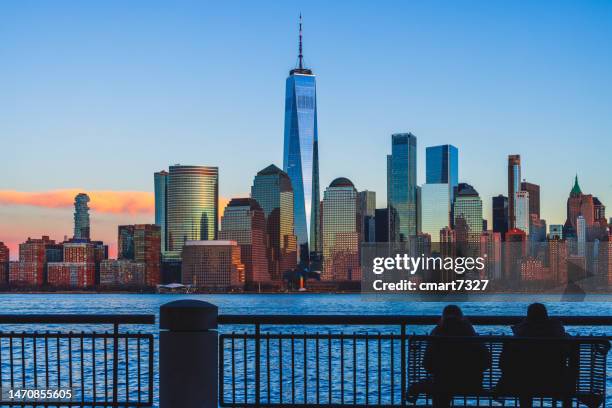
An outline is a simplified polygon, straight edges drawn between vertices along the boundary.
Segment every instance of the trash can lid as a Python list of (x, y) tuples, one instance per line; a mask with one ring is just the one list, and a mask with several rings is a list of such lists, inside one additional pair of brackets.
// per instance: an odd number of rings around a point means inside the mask
[(160, 329), (175, 331), (204, 331), (217, 328), (218, 307), (208, 302), (191, 299), (183, 299), (166, 303), (160, 307)]

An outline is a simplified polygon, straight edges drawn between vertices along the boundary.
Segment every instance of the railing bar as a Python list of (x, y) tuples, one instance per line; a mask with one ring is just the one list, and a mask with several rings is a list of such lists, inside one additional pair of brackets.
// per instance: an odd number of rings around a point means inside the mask
[(44, 336), (45, 342), (45, 387), (49, 389), (49, 359), (48, 340), (48, 336)]
[(113, 387), (113, 396), (112, 401), (115, 405), (118, 400), (118, 370), (119, 364), (118, 366), (119, 354), (119, 324), (115, 323), (113, 326)]
[[(37, 338), (33, 336), (32, 340), (33, 350), (33, 365), (34, 371), (33, 375), (34, 383), (34, 388), (38, 388), (38, 373), (37, 342)], [(1, 360), (0, 362), (0, 367), (2, 367)], [(1, 384), (1, 380), (0, 383)], [(0, 386), (1, 389), (1, 385)]]
[(270, 339), (269, 332), (266, 337), (266, 357), (267, 365), (266, 363), (267, 377), (267, 401), (269, 405), (271, 402), (271, 364), (270, 360), (271, 356), (270, 349)]
[(255, 404), (257, 407), (260, 403), (260, 399), (261, 389), (260, 391), (261, 383), (261, 355), (260, 334), (261, 336), (260, 329), (260, 325), (255, 323), (255, 383), (256, 381), (255, 390)]
[(341, 382), (340, 386), (341, 390), (341, 405), (344, 405), (344, 359), (344, 334), (345, 333), (341, 332), (340, 343), (340, 362), (341, 372), (340, 374), (341, 378)]
[(378, 405), (382, 404), (381, 403), (381, 391), (382, 389), (381, 384), (382, 368), (381, 347), (381, 337), (379, 332), (378, 334), (378, 353), (377, 351), (378, 357)]
[(10, 368), (11, 366), (10, 373), (10, 378), (11, 388), (14, 388), (14, 367), (13, 346), (13, 339), (11, 336), (9, 339), (9, 349), (10, 355), (9, 353), (10, 361)]
[(368, 334), (366, 331), (365, 346), (365, 405), (369, 405), (369, 341)]
[[(84, 338), (85, 337), (81, 336), (80, 341), (80, 371), (81, 393), (81, 401), (84, 402), (85, 400), (85, 389), (84, 368)], [(85, 334), (82, 331), (81, 334)]]
[(279, 340), (279, 345), (278, 349), (279, 357), (279, 379), (280, 399), (280, 403), (282, 406), (283, 402), (283, 398), (284, 396), (283, 389), (283, 354), (282, 345), (283, 341), (280, 337)]
[(141, 400), (141, 342), (139, 337), (137, 340), (137, 354), (138, 356), (137, 361), (138, 359), (137, 366), (137, 374), (138, 378), (137, 387), (138, 399), (137, 399), (140, 404)]
[(2, 338), (0, 338), (0, 389), (3, 388), (3, 373), (2, 366), (3, 368), (2, 355), (2, 349), (3, 351), (2, 344)]
[(97, 398), (97, 388), (96, 367), (96, 349), (95, 332), (91, 333), (94, 335), (91, 340), (92, 363), (92, 379), (93, 385), (92, 383), (93, 395), (93, 401), (96, 402)]
[(58, 389), (61, 388), (61, 355), (60, 350), (61, 352), (60, 345), (60, 338), (58, 337), (56, 341), (57, 364), (57, 383)]
[(154, 381), (154, 339), (152, 335), (149, 335), (148, 341), (149, 347), (148, 358), (149, 356), (148, 373), (148, 404), (149, 406), (153, 405)]
[(307, 371), (307, 341), (306, 337), (304, 337), (303, 342), (303, 353), (304, 357), (303, 368), (303, 373), (304, 379), (303, 377), (304, 389), (304, 404), (308, 403), (308, 397), (307, 376), (308, 378)]
[(22, 378), (22, 388), (25, 388), (26, 381), (25, 360), (25, 338), (21, 338), (21, 362), (22, 370), (21, 374)]
[(231, 346), (232, 356), (231, 360), (232, 364), (232, 404), (236, 404), (236, 373), (235, 360), (236, 362), (235, 353), (235, 340), (234, 333), (232, 333), (231, 342)]
[(126, 401), (130, 402), (130, 398), (129, 369), (129, 340), (126, 336), (125, 341), (125, 372), (126, 394)]
[(104, 401), (108, 403), (108, 338), (104, 336)]
[(394, 340), (395, 340), (392, 336), (391, 340), (390, 357), (390, 377), (391, 399), (391, 405), (394, 405), (395, 399), (395, 366), (394, 362), (395, 358), (395, 350), (394, 352), (395, 347)]
[(356, 381), (357, 373), (357, 348), (356, 346), (357, 338), (355, 333), (353, 333), (353, 337), (352, 341), (353, 347), (353, 359), (352, 363), (353, 373), (353, 402), (352, 400), (353, 405), (357, 405), (357, 390), (356, 392), (357, 386), (357, 379)]
[(333, 388), (332, 387), (332, 380), (331, 382), (332, 376), (332, 341), (331, 332), (329, 332), (328, 335), (328, 391), (328, 404), (331, 405)]
[(320, 401), (320, 377), (319, 373), (320, 369), (319, 366), (320, 364), (319, 359), (320, 361), (319, 350), (319, 334), (317, 331), (316, 336), (317, 334), (315, 341), (315, 363), (316, 375), (315, 373), (316, 381), (316, 404), (318, 405)]
[(292, 382), (291, 380), (292, 396), (292, 404), (296, 405), (295, 404), (295, 338), (292, 332), (291, 343), (291, 374)]
[(243, 366), (244, 382), (243, 387), (244, 385), (243, 391), (244, 389), (244, 402), (246, 405), (248, 401), (247, 396), (248, 398), (248, 375), (247, 346), (248, 348), (246, 332), (245, 330), (243, 340)]

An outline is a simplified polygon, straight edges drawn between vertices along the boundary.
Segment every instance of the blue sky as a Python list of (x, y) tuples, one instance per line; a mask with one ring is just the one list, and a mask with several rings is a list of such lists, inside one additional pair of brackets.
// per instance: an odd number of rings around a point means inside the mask
[[(542, 186), (542, 214), (551, 224), (565, 221), (565, 201), (577, 171), (583, 191), (597, 195), (612, 211), (612, 186), (610, 156), (612, 148), (612, 1), (569, 1), (509, 2), (495, 1), (299, 2), (5, 1), (0, 4), (0, 134), (2, 150), (0, 190), (43, 191), (62, 189), (152, 191), (153, 173), (174, 163), (216, 165), (220, 167), (220, 193), (225, 197), (248, 194), (254, 173), (272, 162), (282, 166), (284, 80), (297, 59), (297, 16), (303, 13), (305, 63), (317, 74), (321, 186), (326, 186), (336, 176), (350, 177), (358, 189), (376, 190), (379, 206), (386, 204), (385, 156), (390, 150), (390, 133), (411, 131), (418, 137), (419, 183), (424, 182), (424, 147), (448, 142), (460, 148), (460, 180), (474, 185), (484, 199), (485, 217), (490, 218), (490, 197), (507, 191), (506, 155), (520, 153), (523, 159), (523, 177)], [(38, 209), (4, 209), (0, 213), (5, 219), (14, 212), (36, 216)]]

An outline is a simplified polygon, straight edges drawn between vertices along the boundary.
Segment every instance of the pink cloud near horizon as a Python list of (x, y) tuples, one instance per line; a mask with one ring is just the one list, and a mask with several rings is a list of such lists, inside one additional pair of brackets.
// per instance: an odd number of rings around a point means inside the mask
[(24, 192), (12, 190), (0, 190), (0, 205), (7, 205), (28, 206), (50, 208), (71, 208), (74, 204), (74, 197), (81, 192), (88, 194), (91, 200), (89, 204), (92, 210), (100, 213), (121, 214), (154, 214), (154, 196), (152, 192), (134, 191), (91, 191), (76, 189), (61, 189), (42, 192)]

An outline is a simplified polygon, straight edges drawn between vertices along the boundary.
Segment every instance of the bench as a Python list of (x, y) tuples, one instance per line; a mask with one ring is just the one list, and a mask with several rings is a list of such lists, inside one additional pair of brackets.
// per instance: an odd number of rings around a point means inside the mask
[(414, 335), (408, 339), (408, 358), (407, 395), (409, 402), (420, 405), (428, 405), (431, 399), (454, 397), (455, 406), (492, 406), (494, 401), (517, 407), (520, 398), (534, 399), (535, 406), (579, 406), (583, 404), (590, 408), (605, 406), (606, 390), (606, 361), (611, 341), (602, 337), (526, 338), (506, 336), (450, 337)]

